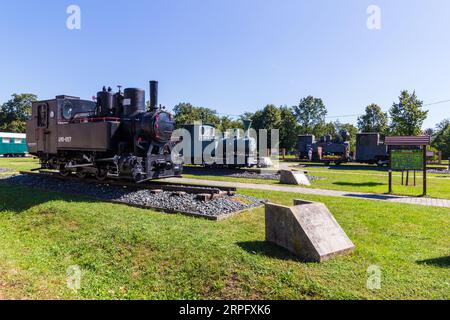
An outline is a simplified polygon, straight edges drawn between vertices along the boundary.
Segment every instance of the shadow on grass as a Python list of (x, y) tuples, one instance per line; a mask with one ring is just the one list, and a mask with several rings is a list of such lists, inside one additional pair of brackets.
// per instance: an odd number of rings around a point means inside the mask
[(359, 183), (355, 182), (334, 182), (333, 184), (341, 186), (345, 186), (364, 187), (373, 187), (380, 186), (384, 185), (384, 183), (370, 182), (363, 182)]
[(428, 259), (419, 261), (417, 261), (418, 264), (425, 265), (431, 265), (443, 268), (450, 268), (450, 256), (444, 256), (444, 257)]
[(255, 254), (262, 255), (267, 257), (272, 258), (283, 260), (295, 261), (300, 262), (304, 262), (299, 258), (292, 254), (287, 250), (272, 243), (265, 241), (249, 241), (245, 242), (238, 242), (237, 245), (247, 252), (251, 254)]
[(75, 203), (80, 202), (85, 202), (96, 203), (101, 202), (94, 199), (81, 195), (74, 195), (66, 194), (55, 191), (49, 191), (42, 189), (25, 186), (13, 185), (0, 181), (0, 211), (7, 211), (16, 213), (20, 213), (36, 206), (52, 201), (63, 201)]
[(379, 194), (355, 194), (349, 193), (344, 195), (347, 197), (358, 198), (364, 199), (381, 200), (391, 200), (398, 199), (402, 198), (402, 196), (398, 196), (386, 194), (385, 195)]
[(385, 172), (388, 170), (385, 166), (381, 168), (377, 166), (361, 165), (338, 165), (340, 166), (332, 165), (329, 166), (317, 164), (305, 164), (306, 168), (310, 167), (311, 168), (320, 168), (336, 170), (349, 171), (358, 171), (356, 170), (372, 171)]

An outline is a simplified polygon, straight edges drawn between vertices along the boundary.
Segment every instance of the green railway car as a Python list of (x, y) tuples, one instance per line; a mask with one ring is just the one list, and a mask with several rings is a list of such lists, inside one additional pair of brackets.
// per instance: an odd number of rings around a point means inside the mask
[(26, 134), (8, 133), (0, 133), (0, 156), (7, 157), (23, 157), (27, 155), (28, 151), (26, 140)]

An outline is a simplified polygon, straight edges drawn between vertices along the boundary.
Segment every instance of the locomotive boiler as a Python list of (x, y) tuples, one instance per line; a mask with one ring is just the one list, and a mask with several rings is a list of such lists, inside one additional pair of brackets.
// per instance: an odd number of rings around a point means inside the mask
[(31, 154), (39, 158), (41, 167), (45, 169), (56, 169), (64, 176), (74, 173), (81, 178), (92, 175), (102, 180), (108, 177), (115, 178), (133, 178), (136, 182), (181, 175), (182, 168), (181, 158), (172, 153), (176, 143), (171, 140), (174, 124), (172, 115), (158, 106), (158, 82), (150, 81), (150, 107), (146, 108), (145, 90), (134, 88), (127, 88), (122, 93), (121, 86), (115, 94), (109, 87), (97, 93), (96, 102), (69, 96), (58, 96), (54, 99), (32, 103), (32, 117), (27, 123), (27, 143)]

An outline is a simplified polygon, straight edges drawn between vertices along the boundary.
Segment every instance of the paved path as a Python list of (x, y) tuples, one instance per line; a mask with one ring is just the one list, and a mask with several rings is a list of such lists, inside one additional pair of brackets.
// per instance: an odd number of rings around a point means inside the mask
[(363, 199), (372, 200), (392, 202), (412, 204), (437, 207), (446, 207), (450, 208), (450, 200), (429, 198), (413, 197), (376, 194), (342, 191), (317, 189), (305, 188), (293, 186), (246, 183), (241, 183), (225, 181), (217, 181), (182, 178), (169, 178), (163, 180), (168, 182), (179, 183), (195, 184), (211, 186), (219, 186), (234, 187), (244, 189), (251, 189), (286, 192), (324, 196), (339, 197)]

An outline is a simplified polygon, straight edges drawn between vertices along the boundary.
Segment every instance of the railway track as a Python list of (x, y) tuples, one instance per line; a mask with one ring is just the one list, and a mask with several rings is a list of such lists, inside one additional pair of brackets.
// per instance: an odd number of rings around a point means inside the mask
[(21, 171), (19, 175), (13, 175), (7, 180), (0, 181), (14, 185), (19, 185), (44, 191), (55, 191), (63, 193), (84, 196), (95, 201), (107, 202), (168, 213), (180, 214), (217, 221), (226, 219), (247, 210), (260, 207), (264, 204), (263, 200), (248, 196), (236, 194), (236, 187), (212, 186), (202, 186), (194, 184), (158, 181), (154, 181), (143, 183), (137, 183), (125, 181), (111, 180), (99, 181), (93, 178), (81, 178), (74, 176), (62, 176), (55, 172), (45, 171)]
[(210, 187), (191, 184), (167, 183), (163, 181), (150, 181), (143, 183), (139, 183), (113, 180), (113, 179), (101, 181), (93, 178), (86, 178), (82, 179), (75, 176), (63, 176), (56, 172), (44, 171), (21, 171), (18, 173), (25, 175), (37, 176), (60, 180), (75, 181), (98, 185), (113, 186), (117, 186), (127, 188), (133, 190), (149, 190), (155, 193), (162, 192), (171, 192), (175, 194), (195, 194), (198, 200), (207, 201), (223, 197), (235, 195), (237, 189), (232, 187), (224, 187), (218, 186)]

